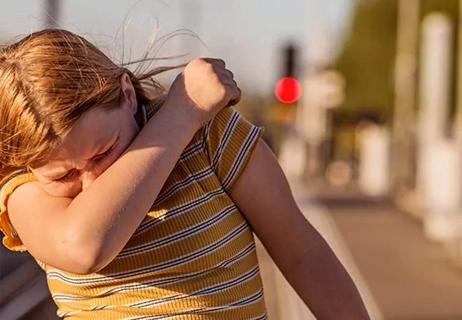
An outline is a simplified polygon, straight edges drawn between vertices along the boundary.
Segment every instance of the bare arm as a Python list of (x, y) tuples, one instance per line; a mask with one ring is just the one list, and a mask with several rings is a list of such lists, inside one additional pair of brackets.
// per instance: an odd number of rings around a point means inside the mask
[(342, 319), (347, 320), (370, 319), (358, 291), (349, 275), (323, 238), (304, 217), (295, 202), (286, 179), (275, 157), (263, 140), (259, 140), (248, 164), (237, 182), (232, 186), (231, 197), (245, 215), (254, 230), (286, 278), (313, 313), (317, 319)]
[[(203, 62), (197, 62), (199, 70), (207, 75), (206, 80), (211, 80), (205, 85), (201, 81), (201, 88), (206, 88), (215, 97), (208, 102), (203, 99), (193, 104), (177, 104), (178, 99), (167, 100), (164, 105), (146, 125), (121, 156), (94, 181), (90, 187), (80, 193), (74, 199), (53, 197), (38, 188), (35, 182), (22, 185), (13, 192), (8, 203), (10, 218), (22, 241), (33, 256), (47, 264), (69, 272), (84, 274), (99, 270), (108, 264), (120, 251), (128, 241), (146, 214), (172, 170), (182, 151), (205, 120), (212, 117), (231, 100), (238, 101), (240, 93), (236, 86), (228, 86), (222, 90), (222, 82), (230, 83), (229, 74), (222, 71), (218, 74), (207, 63), (205, 72)], [(30, 204), (34, 204), (34, 209), (32, 213)], [(174, 97), (180, 95), (177, 89)]]
[[(22, 185), (9, 198), (9, 211), (12, 222), (29, 251), (39, 259), (54, 263), (55, 267), (86, 273), (100, 269), (114, 258), (127, 242), (145, 216), (184, 148), (191, 139), (198, 126), (195, 122), (188, 119), (187, 114), (166, 108), (162, 108), (146, 125), (123, 154), (86, 189), (73, 198), (58, 198), (48, 195), (34, 183)], [(36, 204), (35, 219), (31, 219), (30, 215), (24, 212), (25, 205), (31, 203)], [(50, 260), (52, 249), (62, 256)], [(36, 216), (47, 222), (48, 226), (41, 226)], [(81, 261), (74, 261), (71, 257), (80, 257)], [(40, 233), (42, 237), (40, 242), (35, 241)], [(48, 242), (43, 236), (50, 237)], [(26, 224), (31, 228), (25, 228)]]

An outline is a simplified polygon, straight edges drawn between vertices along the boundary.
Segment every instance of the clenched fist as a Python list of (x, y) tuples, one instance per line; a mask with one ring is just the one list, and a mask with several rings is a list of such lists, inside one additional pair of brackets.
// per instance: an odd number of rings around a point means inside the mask
[(204, 58), (196, 58), (189, 62), (182, 73), (178, 75), (172, 84), (165, 100), (174, 105), (181, 106), (181, 108), (189, 108), (188, 111), (192, 111), (201, 126), (211, 119), (224, 107), (234, 105), (239, 102), (241, 95), (241, 91), (234, 80), (232, 72), (225, 68), (225, 63), (222, 59)]

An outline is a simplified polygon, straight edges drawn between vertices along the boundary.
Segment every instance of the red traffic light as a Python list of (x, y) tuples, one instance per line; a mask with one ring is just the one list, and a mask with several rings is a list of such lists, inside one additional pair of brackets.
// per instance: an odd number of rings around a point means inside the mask
[(290, 104), (296, 102), (300, 98), (302, 90), (300, 84), (297, 79), (288, 76), (284, 77), (277, 82), (275, 88), (275, 95), (277, 99), (281, 102), (285, 104)]

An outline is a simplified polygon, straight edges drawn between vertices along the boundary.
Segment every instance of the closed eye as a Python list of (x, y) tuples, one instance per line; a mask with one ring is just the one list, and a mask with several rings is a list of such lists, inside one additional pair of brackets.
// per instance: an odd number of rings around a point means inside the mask
[(98, 155), (93, 158), (94, 161), (98, 162), (102, 160), (110, 154), (114, 149), (115, 144), (111, 146), (108, 150), (103, 153)]
[(71, 169), (73, 170), (70, 170), (67, 174), (60, 178), (55, 179), (52, 181), (60, 182), (64, 181), (70, 178), (74, 174), (76, 170), (75, 169)]
[[(108, 149), (108, 150), (100, 154), (95, 156), (92, 160), (98, 163), (105, 159), (108, 155), (110, 155), (115, 148), (117, 141)], [(58, 182), (62, 182), (71, 178), (74, 174), (76, 170), (74, 169), (72, 169), (65, 175), (59, 178), (55, 179), (53, 179), (53, 181)]]

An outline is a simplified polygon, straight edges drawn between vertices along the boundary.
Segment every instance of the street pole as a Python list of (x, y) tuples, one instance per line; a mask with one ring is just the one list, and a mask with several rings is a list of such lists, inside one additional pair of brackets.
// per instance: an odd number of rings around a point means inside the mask
[(417, 171), (417, 190), (420, 197), (421, 213), (423, 220), (424, 232), (430, 239), (438, 241), (451, 241), (457, 233), (459, 207), (462, 200), (461, 196), (460, 163), (459, 149), (455, 140), (447, 137), (447, 131), (450, 109), (451, 86), (452, 82), (453, 29), (451, 17), (446, 14), (438, 13), (431, 13), (424, 18), (422, 24), (422, 38), (419, 74), (419, 99)]
[(397, 44), (394, 77), (394, 107), (392, 137), (392, 164), (391, 177), (392, 189), (396, 194), (400, 194), (403, 190), (408, 190), (412, 188), (414, 183), (415, 171), (413, 160), (414, 153), (413, 148), (415, 117), (414, 113), (415, 105), (416, 83), (417, 49), (419, 30), (419, 22), (420, 0), (398, 0)]
[(44, 27), (47, 28), (57, 28), (59, 24), (59, 22), (60, 0), (44, 0)]

